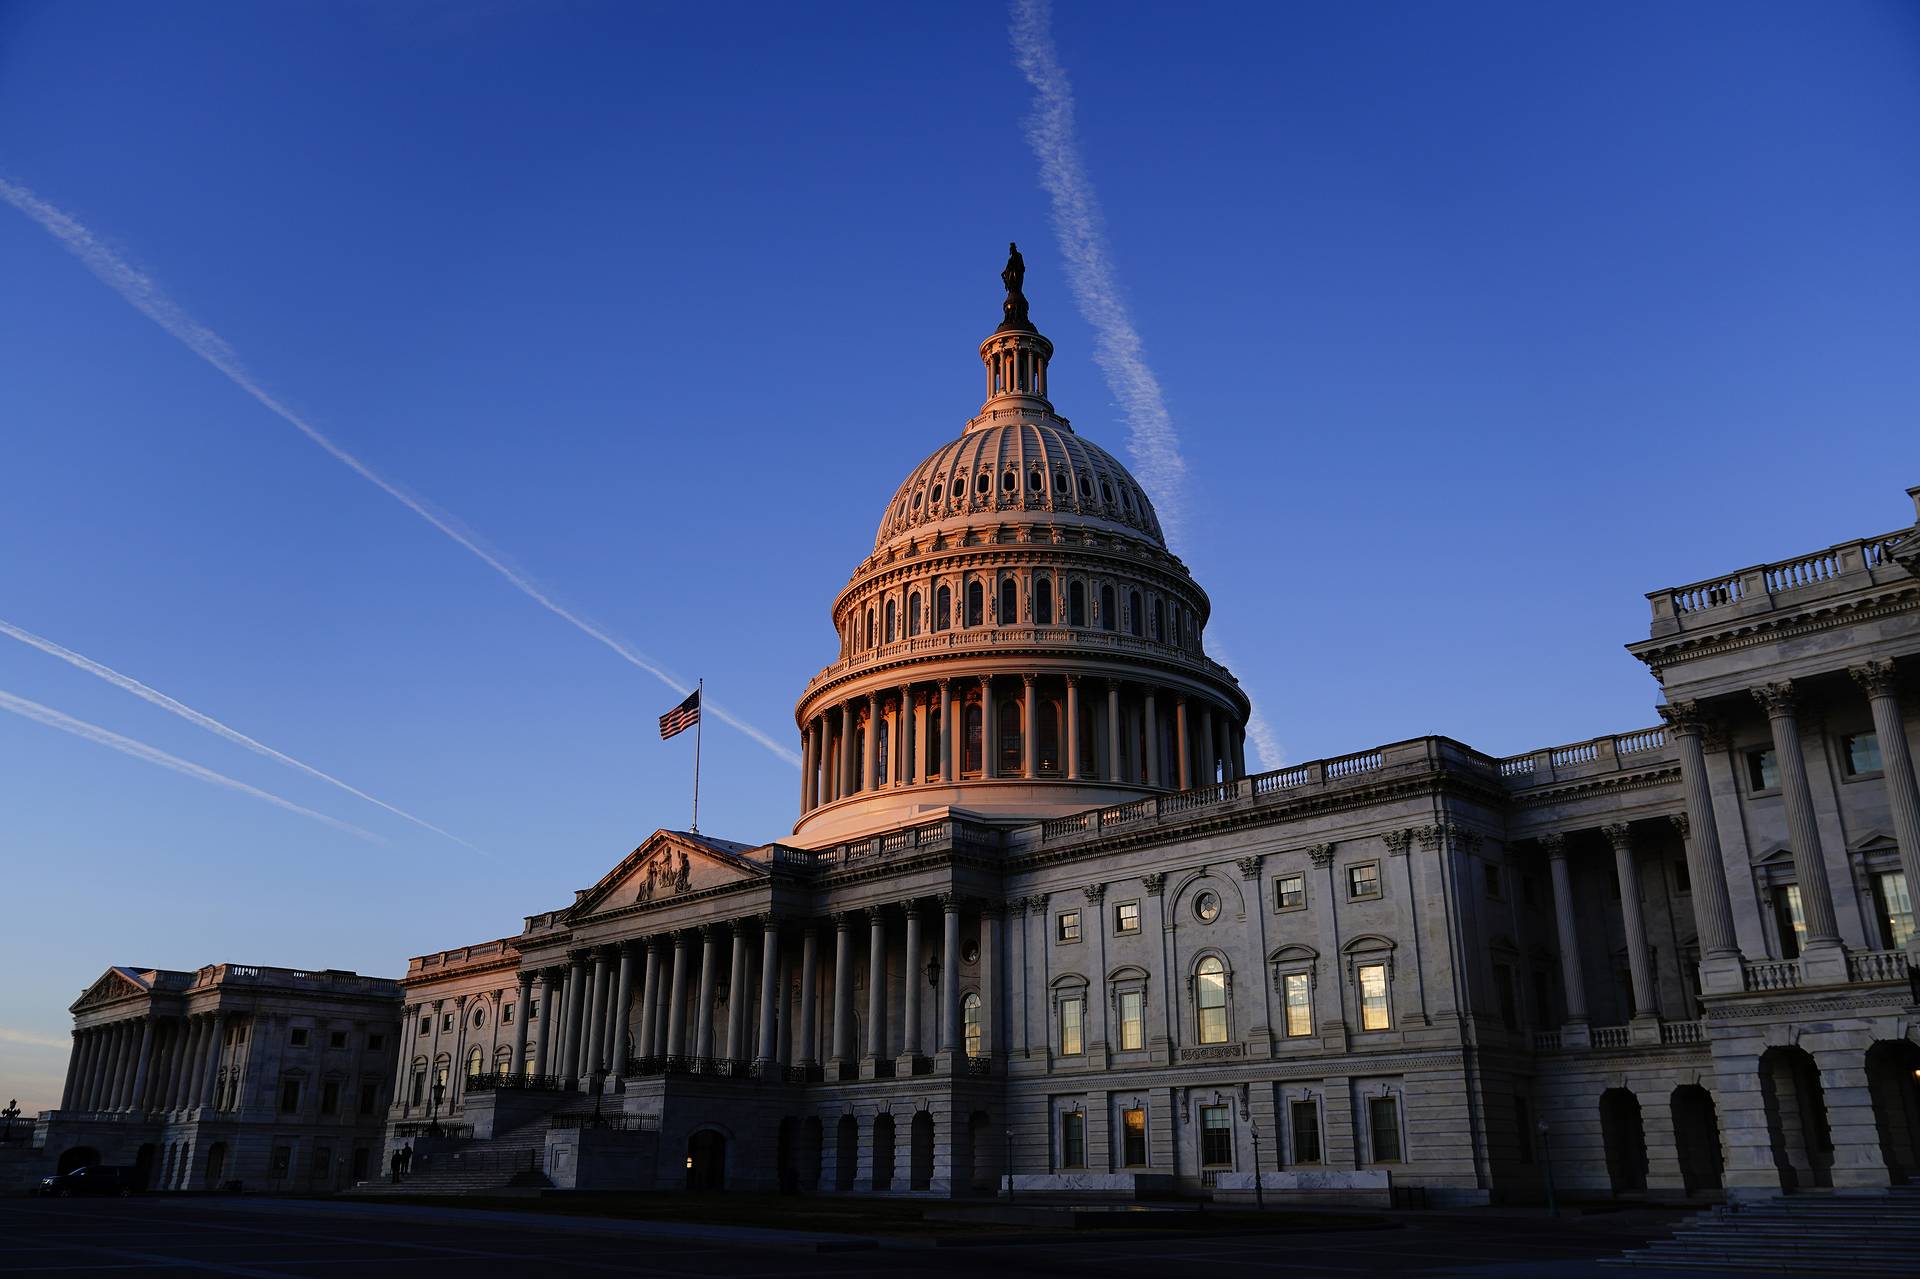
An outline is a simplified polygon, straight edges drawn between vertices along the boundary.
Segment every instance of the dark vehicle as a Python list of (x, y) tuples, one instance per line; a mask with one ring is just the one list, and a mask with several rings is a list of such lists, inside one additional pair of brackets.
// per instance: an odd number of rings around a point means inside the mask
[(43, 1178), (36, 1189), (36, 1194), (63, 1198), (86, 1196), (130, 1196), (134, 1190), (134, 1170), (115, 1166), (93, 1165), (72, 1170), (64, 1174)]

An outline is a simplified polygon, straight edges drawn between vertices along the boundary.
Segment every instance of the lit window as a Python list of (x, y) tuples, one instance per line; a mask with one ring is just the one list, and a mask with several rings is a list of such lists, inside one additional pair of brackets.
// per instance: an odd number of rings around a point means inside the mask
[(982, 1040), (981, 1011), (981, 998), (978, 993), (970, 992), (962, 999), (962, 1013), (964, 1044), (966, 1054), (970, 1059), (981, 1056)]
[(1138, 901), (1120, 902), (1115, 908), (1115, 931), (1122, 934), (1138, 932), (1140, 925), (1140, 910)]
[(1140, 1108), (1132, 1108), (1123, 1111), (1123, 1135), (1122, 1166), (1130, 1168), (1145, 1168), (1148, 1163), (1146, 1125), (1146, 1111)]
[(1061, 1124), (1061, 1162), (1063, 1168), (1085, 1168), (1085, 1115), (1081, 1110), (1063, 1113)]
[(1210, 1105), (1201, 1107), (1201, 1160), (1204, 1167), (1231, 1167), (1233, 1162), (1233, 1145), (1229, 1107), (1222, 1105)]
[(1366, 1031), (1390, 1029), (1391, 1023), (1388, 998), (1387, 970), (1385, 964), (1361, 964), (1357, 970), (1361, 1009), (1361, 1028)]
[(1196, 916), (1201, 922), (1210, 924), (1218, 918), (1221, 909), (1220, 900), (1216, 894), (1210, 891), (1203, 891), (1195, 897), (1194, 911)]
[(1060, 1051), (1063, 1056), (1081, 1056), (1084, 1051), (1083, 1042), (1085, 1002), (1083, 997), (1075, 997), (1061, 1000), (1059, 1007), (1059, 1029)]
[(485, 1060), (483, 1048), (476, 1046), (470, 1052), (467, 1065), (467, 1074), (469, 1078), (474, 1078), (479, 1076), (483, 1073)]
[(1056, 938), (1059, 943), (1071, 943), (1080, 941), (1080, 913), (1076, 910), (1061, 912), (1056, 919)]
[(1138, 1051), (1144, 1047), (1144, 992), (1140, 990), (1125, 990), (1118, 995), (1119, 1031), (1119, 1048), (1123, 1051)]
[(1349, 867), (1347, 874), (1350, 900), (1380, 897), (1379, 866), (1377, 862), (1369, 862)]
[(1391, 1097), (1376, 1097), (1368, 1101), (1368, 1120), (1372, 1151), (1372, 1163), (1397, 1162), (1402, 1158), (1399, 1126), (1397, 1100)]
[(1746, 757), (1749, 789), (1754, 792), (1778, 789), (1779, 783), (1777, 756), (1772, 747), (1748, 752)]
[(1295, 1100), (1289, 1104), (1289, 1119), (1292, 1143), (1292, 1163), (1299, 1165), (1318, 1165), (1321, 1161), (1321, 1149), (1317, 1100)]
[(1876, 734), (1871, 732), (1847, 735), (1841, 739), (1843, 768), (1847, 776), (1854, 777), (1880, 773), (1883, 766)]
[(1882, 946), (1886, 949), (1903, 949), (1915, 932), (1915, 917), (1908, 884), (1903, 870), (1878, 873), (1873, 878), (1873, 888)]
[(1280, 910), (1291, 910), (1304, 908), (1304, 875), (1294, 874), (1280, 877), (1276, 882), (1276, 907)]
[(1314, 1033), (1310, 975), (1305, 973), (1286, 974), (1283, 980), (1285, 1007), (1285, 1033), (1291, 1037), (1309, 1036)]
[(1224, 964), (1217, 957), (1209, 957), (1201, 961), (1195, 972), (1195, 993), (1198, 1039), (1201, 1044), (1222, 1044), (1227, 1042), (1228, 1032), (1226, 977)]

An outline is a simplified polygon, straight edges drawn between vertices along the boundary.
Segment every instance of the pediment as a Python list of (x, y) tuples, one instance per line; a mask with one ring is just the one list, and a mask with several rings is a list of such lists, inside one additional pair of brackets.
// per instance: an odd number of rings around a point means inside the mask
[(1898, 850), (1898, 842), (1891, 833), (1883, 829), (1873, 828), (1860, 833), (1847, 846), (1850, 853), (1860, 853)]
[(116, 966), (109, 969), (87, 988), (69, 1010), (75, 1012), (128, 997), (149, 994), (150, 987), (137, 971)]
[(681, 831), (658, 830), (591, 887), (581, 892), (569, 913), (574, 918), (642, 903), (655, 902), (724, 887), (762, 881), (769, 876), (769, 866), (753, 857), (754, 847)]

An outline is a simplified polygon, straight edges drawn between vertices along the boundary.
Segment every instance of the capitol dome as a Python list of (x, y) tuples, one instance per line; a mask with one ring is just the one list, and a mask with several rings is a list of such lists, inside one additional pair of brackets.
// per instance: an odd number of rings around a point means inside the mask
[(840, 655), (810, 681), (796, 709), (803, 759), (798, 844), (822, 846), (959, 812), (979, 821), (1027, 822), (1243, 777), (1244, 729), (1250, 704), (1229, 672), (1203, 652), (1210, 601), (1166, 543), (1150, 498), (1119, 460), (1075, 432), (1047, 398), (1052, 345), (1029, 321), (1018, 250), (1008, 260), (1003, 323), (979, 346), (988, 396), (961, 434), (916, 465), (888, 502), (870, 553), (832, 604)]

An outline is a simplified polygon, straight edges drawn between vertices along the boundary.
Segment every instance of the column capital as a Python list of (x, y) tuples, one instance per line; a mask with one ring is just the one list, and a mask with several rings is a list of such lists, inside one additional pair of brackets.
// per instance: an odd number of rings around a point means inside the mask
[(1603, 834), (1615, 851), (1623, 851), (1631, 852), (1633, 848), (1633, 841), (1629, 823), (1623, 822), (1605, 824), (1601, 828)]
[(1254, 854), (1237, 859), (1237, 865), (1244, 880), (1255, 880), (1259, 878), (1264, 860), (1264, 854)]
[(1049, 893), (1039, 893), (1030, 896), (1025, 900), (1028, 907), (1033, 913), (1045, 913), (1049, 899)]
[(1849, 667), (1848, 674), (1870, 698), (1895, 696), (1896, 691), (1896, 670), (1894, 662), (1889, 659), (1872, 659), (1858, 665)]
[(1036, 673), (1028, 671), (1023, 671), (1020, 676), (1024, 686), (1031, 688), (1036, 684), (1038, 677)]
[(1410, 850), (1413, 837), (1413, 830), (1404, 829), (1392, 830), (1384, 833), (1382, 838), (1391, 856), (1406, 856)]
[(1084, 886), (1083, 892), (1087, 901), (1092, 904), (1098, 904), (1103, 900), (1107, 887), (1106, 883), (1095, 883)]
[(1336, 844), (1329, 842), (1310, 845), (1306, 850), (1313, 865), (1317, 868), (1327, 868), (1332, 862), (1335, 856)]
[(1067, 673), (1064, 677), (1066, 684), (1071, 687), (1078, 687), (1082, 677), (1076, 673)]
[(1551, 832), (1542, 834), (1536, 837), (1536, 841), (1549, 858), (1555, 860), (1560, 860), (1565, 858), (1566, 837), (1563, 833)]
[(936, 684), (943, 692), (950, 691), (951, 687), (954, 682), (954, 677), (948, 676), (937, 677)]
[(1143, 882), (1150, 896), (1158, 897), (1162, 895), (1167, 877), (1166, 872), (1152, 872), (1142, 876)]
[(1696, 701), (1685, 699), (1656, 706), (1655, 709), (1670, 733), (1679, 736), (1701, 736), (1707, 727), (1707, 720)]
[(1749, 690), (1754, 699), (1761, 704), (1770, 719), (1788, 718), (1794, 715), (1798, 702), (1797, 693), (1791, 680), (1783, 680), (1762, 684)]
[(1026, 899), (1021, 897), (1008, 898), (1004, 904), (1005, 913), (1012, 917), (1023, 917), (1027, 914), (1028, 908)]
[(717, 940), (721, 929), (724, 925), (713, 920), (696, 925), (696, 930), (703, 943)]
[(960, 912), (963, 901), (962, 897), (959, 893), (950, 891), (937, 895), (944, 914), (956, 914)]
[(1690, 823), (1687, 813), (1669, 814), (1668, 819), (1683, 842), (1689, 838), (1690, 832)]
[(1006, 913), (1007, 907), (1004, 903), (993, 900), (986, 900), (978, 904), (978, 911), (982, 919), (999, 919)]
[(771, 910), (759, 913), (752, 917), (759, 925), (763, 932), (777, 932), (782, 924), (784, 918)]
[(844, 909), (832, 913), (831, 919), (836, 932), (843, 932), (848, 931), (858, 924), (862, 912), (856, 909)]

